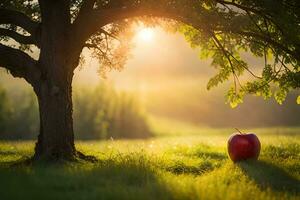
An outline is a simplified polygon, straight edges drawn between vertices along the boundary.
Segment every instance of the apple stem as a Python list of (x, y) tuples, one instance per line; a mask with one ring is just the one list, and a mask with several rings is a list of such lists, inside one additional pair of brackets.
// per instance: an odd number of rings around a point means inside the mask
[(241, 134), (245, 134), (243, 133), (237, 128), (234, 128)]

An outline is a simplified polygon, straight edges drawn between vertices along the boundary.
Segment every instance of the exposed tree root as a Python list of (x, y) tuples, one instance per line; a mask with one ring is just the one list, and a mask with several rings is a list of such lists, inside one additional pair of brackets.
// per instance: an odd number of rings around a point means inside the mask
[(87, 155), (86, 155), (79, 151), (76, 151), (77, 157), (78, 158), (82, 160), (94, 163), (98, 161), (98, 160), (95, 156)]
[(98, 160), (95, 156), (87, 155), (86, 155), (79, 151), (76, 151), (76, 153), (74, 156), (70, 157), (71, 156), (65, 157), (59, 157), (55, 156), (47, 157), (42, 157), (44, 156), (39, 157), (35, 156), (31, 157), (24, 157), (15, 161), (8, 162), (4, 163), (1, 163), (2, 166), (11, 168), (11, 167), (15, 168), (27, 166), (41, 165), (58, 164), (66, 164), (72, 162), (70, 163), (82, 162), (82, 161), (94, 163), (98, 162)]

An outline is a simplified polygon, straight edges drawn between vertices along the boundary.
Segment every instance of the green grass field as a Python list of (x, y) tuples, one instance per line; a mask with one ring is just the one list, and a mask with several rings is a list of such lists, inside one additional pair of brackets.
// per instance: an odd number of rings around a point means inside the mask
[[(74, 200), (81, 199), (194, 199), (254, 199), (258, 200), (279, 199), (300, 199), (300, 128), (280, 128), (258, 129), (254, 130), (260, 138), (262, 145), (261, 155), (258, 161), (247, 161), (234, 164), (227, 158), (226, 145), (227, 139), (233, 130), (229, 129), (209, 129), (191, 128), (188, 136), (184, 136), (180, 131), (188, 131), (186, 126), (181, 126), (179, 131), (174, 129), (172, 134), (162, 134), (158, 137), (146, 140), (99, 141), (77, 142), (77, 148), (86, 154), (97, 156), (99, 161), (95, 163), (80, 162), (76, 163), (53, 164), (41, 163), (30, 165), (13, 165), (16, 161), (30, 157), (33, 153), (34, 142), (10, 142), (4, 141), (0, 142), (0, 199), (4, 200), (25, 199), (57, 199), (70, 199)], [(163, 133), (171, 131), (161, 128)]]

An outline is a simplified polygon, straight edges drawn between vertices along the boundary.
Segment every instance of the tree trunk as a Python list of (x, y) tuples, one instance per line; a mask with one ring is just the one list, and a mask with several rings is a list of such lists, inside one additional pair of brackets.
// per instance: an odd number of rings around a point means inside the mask
[(72, 84), (73, 70), (77, 64), (79, 55), (74, 56), (74, 50), (70, 36), (72, 34), (70, 28), (71, 24), (70, 20), (69, 1), (41, 1), (40, 7), (43, 22), (41, 25), (41, 47), (39, 61), (39, 67), (41, 71), (41, 77), (40, 82), (35, 85), (34, 89), (38, 97), (40, 117), (40, 132), (35, 149), (35, 159), (59, 160), (60, 159), (74, 159), (76, 152), (74, 144), (74, 139), (72, 113)]
[(71, 81), (66, 80), (65, 84), (59, 86), (50, 84), (46, 81), (42, 83), (36, 91), (38, 99), (39, 104), (40, 120), (40, 134), (39, 134), (35, 149), (35, 159), (58, 160), (63, 159), (65, 160), (74, 159), (76, 152), (74, 144), (73, 122), (72, 115), (72, 92)]

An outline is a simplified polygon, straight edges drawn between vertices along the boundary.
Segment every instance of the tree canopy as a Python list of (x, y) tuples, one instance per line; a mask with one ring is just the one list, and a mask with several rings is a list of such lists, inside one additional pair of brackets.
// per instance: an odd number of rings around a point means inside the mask
[[(228, 101), (233, 106), (241, 102), (245, 94), (252, 93), (268, 98), (274, 96), (279, 103), (283, 102), (289, 91), (300, 88), (300, 2), (296, 0), (167, 0), (152, 1), (146, 0), (56, 0), (52, 4), (61, 4), (61, 7), (69, 10), (66, 19), (69, 20), (73, 43), (81, 47), (78, 51), (85, 47), (94, 51), (93, 56), (100, 61), (101, 69), (110, 68), (122, 68), (128, 58), (128, 53), (130, 49), (130, 32), (129, 28), (132, 21), (137, 19), (142, 20), (159, 18), (171, 20), (172, 26), (175, 26), (177, 31), (182, 32), (192, 47), (200, 48), (201, 58), (212, 58), (212, 65), (218, 69), (218, 73), (210, 79), (207, 88), (209, 89), (229, 79), (233, 83), (227, 94)], [(27, 53), (35, 47), (40, 48), (41, 23), (43, 23), (43, 9), (45, 13), (48, 8), (43, 8), (43, 0), (38, 1), (34, 0), (5, 0), (0, 3), (0, 38), (2, 42), (0, 46), (0, 64), (9, 70), (12, 75), (25, 78), (35, 73), (35, 61)], [(244, 52), (250, 52), (255, 56), (264, 58), (264, 66), (261, 66), (261, 74), (256, 74), (254, 69), (258, 66), (249, 66), (240, 54)], [(255, 79), (244, 83), (239, 82), (239, 78), (243, 73), (249, 73)], [(11, 43), (9, 39), (13, 39), (18, 43)]]

